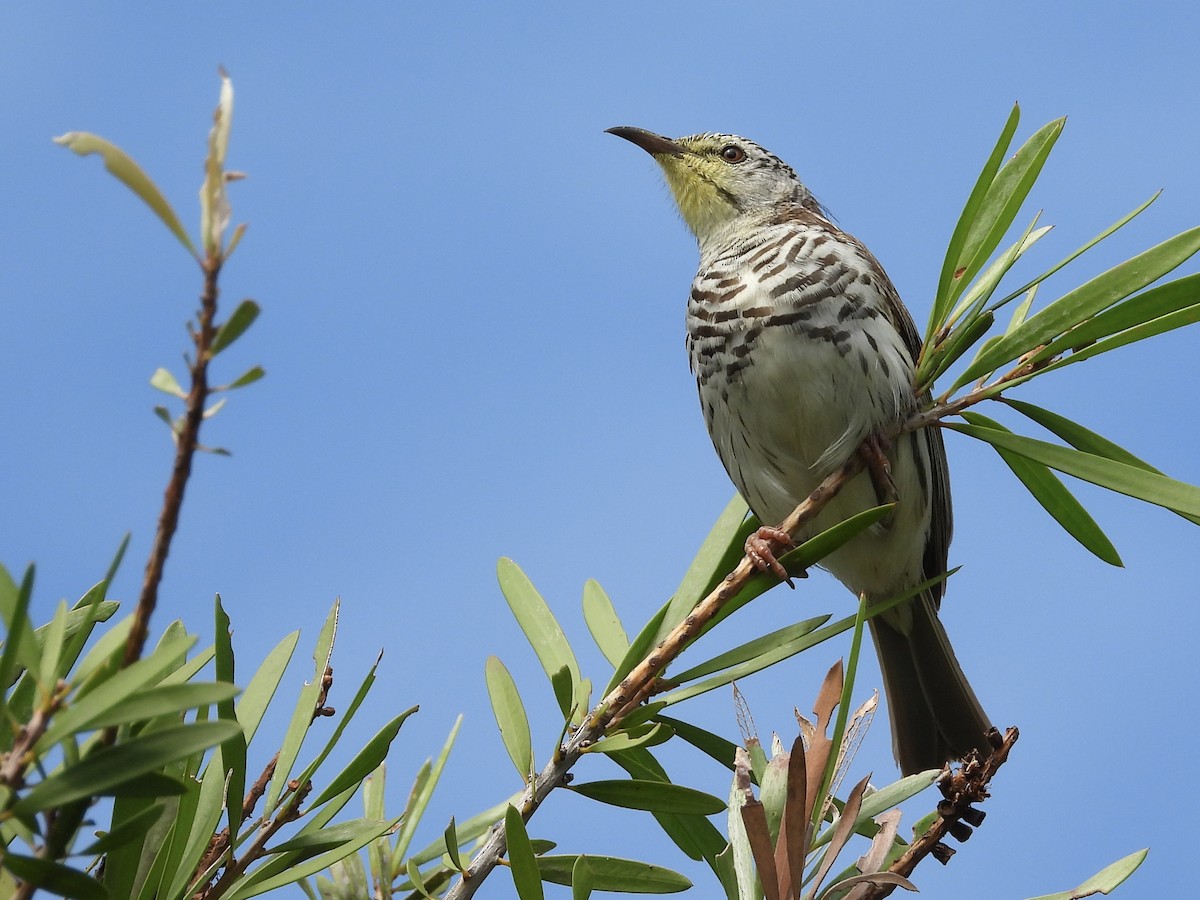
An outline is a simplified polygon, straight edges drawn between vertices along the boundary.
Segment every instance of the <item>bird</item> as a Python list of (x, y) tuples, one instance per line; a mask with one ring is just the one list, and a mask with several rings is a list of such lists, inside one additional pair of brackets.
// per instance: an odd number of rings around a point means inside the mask
[[(860, 241), (840, 228), (788, 164), (752, 140), (734, 134), (702, 133), (673, 139), (639, 128), (621, 125), (607, 130), (648, 152), (660, 166), (683, 219), (697, 240), (700, 260), (686, 308), (686, 344), (708, 432), (728, 475), (763, 527), (747, 541), (747, 552), (758, 567), (786, 575), (773, 551), (789, 545), (790, 536), (776, 528), (821, 481), (863, 447), (875, 450), (876, 463), (851, 479), (796, 539), (802, 540), (888, 499), (896, 501), (889, 515), (824, 558), (820, 564), (854, 593), (872, 602), (890, 599), (946, 572), (952, 520), (947, 458), (940, 430), (934, 426), (887, 437), (927, 400), (914, 386), (914, 364), (922, 344), (914, 322), (880, 263)], [(939, 768), (974, 751), (988, 755), (992, 725), (957, 659), (938, 614), (945, 580), (869, 621), (880, 664), (896, 759), (904, 775)]]

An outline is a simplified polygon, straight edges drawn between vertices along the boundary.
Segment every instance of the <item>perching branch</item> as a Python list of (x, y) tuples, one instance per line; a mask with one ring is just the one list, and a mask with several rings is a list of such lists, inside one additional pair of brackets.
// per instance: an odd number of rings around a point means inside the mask
[[(527, 787), (518, 807), (524, 820), (528, 820), (553, 789), (565, 783), (567, 774), (589, 746), (601, 738), (604, 731), (651, 696), (659, 675), (759, 570), (747, 554), (710, 594), (651, 651), (591, 712), (582, 727), (573, 733), (555, 757)], [(794, 537), (840, 492), (844, 485), (864, 469), (874, 441), (875, 435), (864, 441), (839, 468), (829, 475), (778, 527)], [(997, 398), (1004, 385), (1030, 374), (1028, 363), (1022, 359), (1012, 371), (951, 401), (947, 401), (918, 412), (896, 428), (890, 437), (936, 424), (983, 400)], [(504, 827), (497, 826), (467, 867), (467, 871), (446, 896), (446, 900), (465, 900), (472, 896), (506, 851)], [(989, 777), (1002, 764), (1016, 735), (1011, 729), (1002, 747), (986, 761)], [(920, 856), (912, 859), (913, 865), (940, 843), (940, 836)]]

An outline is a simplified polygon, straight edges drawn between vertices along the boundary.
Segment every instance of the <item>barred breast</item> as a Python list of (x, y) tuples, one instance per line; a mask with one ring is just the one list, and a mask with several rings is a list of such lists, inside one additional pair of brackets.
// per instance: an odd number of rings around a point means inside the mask
[[(778, 524), (866, 437), (905, 419), (915, 406), (910, 345), (916, 334), (886, 275), (862, 245), (815, 214), (796, 215), (785, 221), (767, 223), (750, 238), (702, 246), (700, 267), (687, 306), (687, 345), (706, 424), (722, 463), (750, 507), (764, 524)], [(850, 589), (882, 597), (920, 582), (931, 517), (929, 442), (915, 434), (902, 435), (893, 451), (893, 475), (900, 501), (889, 524), (877, 526), (826, 559), (824, 565)], [(849, 483), (809, 529), (818, 531), (879, 502), (871, 478), (861, 475)]]

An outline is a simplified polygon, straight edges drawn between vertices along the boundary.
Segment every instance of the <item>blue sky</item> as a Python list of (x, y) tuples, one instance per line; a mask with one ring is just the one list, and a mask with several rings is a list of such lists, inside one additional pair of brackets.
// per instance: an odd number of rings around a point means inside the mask
[[(155, 219), (98, 165), (52, 145), (53, 134), (89, 129), (115, 141), (142, 162), (192, 228), (218, 63), (230, 71), (238, 95), (229, 163), (250, 177), (233, 188), (234, 218), (251, 226), (222, 283), (226, 309), (243, 296), (263, 304), (261, 320), (216, 366), (228, 378), (259, 362), (269, 377), (234, 397), (204, 434), (233, 458), (199, 458), (163, 586), (158, 629), (177, 616), (211, 639), (211, 595), (219, 590), (234, 621), (243, 674), (289, 629), (304, 631), (290, 690), (308, 674), (307, 652), (334, 597), (344, 601), (336, 663), (341, 705), (382, 646), (380, 681), (355, 730), (359, 745), (392, 713), (420, 702), (391, 756), (392, 806), (400, 807), (414, 768), (437, 748), (460, 711), (466, 722), (422, 841), (516, 789), (485, 697), (484, 658), (501, 655), (522, 686), (542, 760), (557, 733), (550, 690), (495, 586), (496, 558), (513, 556), (550, 601), (594, 679), (608, 678), (578, 611), (584, 579), (598, 578), (632, 631), (663, 601), (732, 491), (704, 432), (682, 346), (683, 305), (696, 251), (648, 157), (602, 130), (627, 123), (675, 135), (713, 129), (746, 134), (789, 161), (846, 228), (868, 243), (923, 322), (953, 223), (1014, 99), (1024, 108), (1021, 137), (1060, 114), (1071, 118), (1029, 206), (1058, 227), (1033, 253), (1030, 271), (1053, 263), (1161, 187), (1165, 194), (1140, 220), (1046, 286), (1044, 299), (1200, 221), (1198, 13), (1186, 4), (746, 4), (606, 4), (602, 6), (401, 4), (210, 7), (5, 6), (0, 15), (3, 90), (0, 414), (5, 425), (0, 558), (11, 571), (38, 562), (37, 609), (44, 618), (61, 596), (74, 600), (99, 577), (126, 529), (134, 534), (114, 595), (135, 598), (172, 452), (147, 379), (159, 365), (177, 370), (199, 283), (193, 264)], [(1124, 570), (1093, 560), (1044, 515), (987, 447), (949, 436), (957, 528), (945, 621), (986, 708), (1023, 737), (995, 785), (986, 824), (948, 867), (917, 870), (924, 896), (1018, 898), (1071, 887), (1110, 861), (1149, 844), (1152, 854), (1124, 896), (1168, 895), (1186, 864), (1196, 726), (1196, 529), (1174, 515), (1081, 485), (1078, 492), (1124, 556)], [(1200, 332), (1186, 330), (1048, 377), (1018, 394), (1083, 422), (1184, 481), (1200, 482), (1196, 453)], [(712, 896), (707, 871), (680, 857), (648, 818), (608, 812), (571, 795), (553, 799), (531, 828), (567, 850), (631, 856), (680, 868)], [(792, 731), (792, 706), (807, 710), (824, 671), (847, 645), (829, 645), (741, 685), (761, 731)], [(728, 644), (812, 615), (853, 609), (845, 590), (823, 574), (794, 592), (774, 591), (730, 625)], [(723, 795), (726, 775), (694, 754), (667, 754), (676, 779)], [(895, 775), (882, 714), (855, 764), (883, 784)], [(712, 694), (679, 714), (735, 738), (729, 694)], [(862, 695), (879, 680), (872, 660), (859, 675)], [(500, 872), (485, 895), (512, 894)], [(596, 761), (579, 778), (611, 777)]]

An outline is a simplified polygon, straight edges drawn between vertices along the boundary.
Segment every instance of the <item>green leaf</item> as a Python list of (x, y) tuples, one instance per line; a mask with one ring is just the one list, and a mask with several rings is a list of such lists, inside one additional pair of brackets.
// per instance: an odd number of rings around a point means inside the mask
[(496, 656), (488, 656), (485, 667), (485, 676), (490, 699), (496, 721), (509, 756), (524, 781), (528, 781), (532, 775), (534, 767), (531, 735), (525, 709), (511, 675), (501, 661)]
[(289, 780), (302, 744), (313, 721), (317, 702), (321, 694), (322, 683), (331, 658), (340, 610), (340, 599), (334, 602), (318, 637), (312, 658), (315, 664), (312, 679), (302, 688), (290, 722), (279, 750), (276, 766), (264, 803), (264, 815), (272, 814)]
[(136, 737), (115, 745), (99, 749), (73, 765), (51, 775), (36, 785), (12, 807), (14, 814), (24, 815), (90, 796), (110, 794), (115, 789), (150, 772), (179, 761), (194, 753), (205, 750), (231, 737), (235, 732), (236, 726), (220, 721), (178, 725)]
[(1192, 515), (1200, 515), (1200, 488), (1106, 458), (1003, 431), (966, 424), (945, 423), (945, 427), (1009, 450), (1062, 472), (1111, 490), (1175, 511)]
[[(446, 764), (462, 723), (462, 716), (459, 714), (437, 758), (432, 764), (426, 763), (426, 774), (416, 779), (403, 814), (403, 824), (391, 856), (391, 865), (394, 870), (404, 857), (414, 833), (422, 818)], [(473, 829), (478, 826), (478, 817), (474, 817), (461, 825), (458, 830), (465, 840), (472, 840), (497, 821), (502, 813), (503, 803), (494, 808), (495, 814), (476, 833)], [(439, 854), (435, 850), (427, 859), (434, 859)]]
[(685, 618), (712, 588), (716, 581), (725, 575), (743, 555), (745, 537), (750, 533), (747, 522), (748, 506), (740, 496), (735, 494), (721, 514), (686, 571), (668, 606), (664, 617), (652, 642), (657, 643)]
[[(95, 685), (93, 689), (79, 692), (71, 705), (54, 719), (53, 723), (38, 742), (37, 747), (41, 752), (52, 746), (67, 735), (112, 723), (114, 715), (118, 721), (130, 721), (114, 711), (131, 703), (136, 707), (139, 693), (145, 693), (179, 665), (184, 654), (196, 641), (195, 636), (188, 636), (177, 630), (164, 638), (151, 655), (136, 662), (105, 679), (92, 680), (88, 686)], [(152, 704), (173, 703), (177, 699), (173, 693), (153, 697)], [(81, 668), (87, 667), (91, 654)]]
[[(805, 635), (795, 638), (787, 643), (746, 662), (729, 668), (710, 678), (675, 689), (662, 698), (669, 706), (721, 687), (821, 643), (851, 629), (855, 624), (856, 616), (852, 615)], [(901, 594), (874, 605), (868, 613), (872, 617), (892, 608), (943, 581), (958, 569), (931, 579)], [(792, 553), (800, 552), (802, 546)], [(787, 555), (779, 561), (787, 560)]]
[(569, 668), (565, 665), (550, 677), (555, 698), (562, 714), (568, 721), (573, 717), (575, 710), (574, 685)]
[(465, 873), (465, 867), (460, 856), (459, 851), (460, 841), (457, 835), (455, 819), (451, 816), (450, 821), (444, 834), (444, 840), (446, 849), (446, 853), (454, 867), (459, 873)]
[(721, 812), (726, 809), (724, 801), (709, 794), (675, 784), (647, 780), (617, 779), (567, 785), (568, 789), (594, 800), (619, 807), (657, 812), (684, 814), (711, 815)]
[(161, 802), (151, 804), (130, 817), (123, 820), (110, 831), (101, 833), (98, 838), (78, 853), (84, 856), (95, 856), (109, 853), (113, 849), (144, 837), (150, 828), (156, 824), (166, 809), (166, 803)]
[(672, 737), (673, 733), (670, 727), (656, 723), (645, 723), (616, 731), (588, 747), (586, 752), (611, 753), (625, 751), (635, 747), (648, 747), (664, 743)]
[(226, 321), (219, 326), (213, 340), (209, 353), (210, 358), (214, 357), (233, 343), (251, 326), (258, 316), (261, 310), (258, 304), (252, 300), (246, 299), (240, 303)]
[[(998, 447), (993, 448), (1041, 506), (1073, 537), (1083, 546), (1103, 561), (1118, 567), (1123, 565), (1118, 552), (1096, 522), (1062, 482), (1046, 466)], [(961, 415), (971, 424), (1013, 433), (999, 422), (977, 413), (965, 411)]]
[(255, 365), (232, 382), (219, 388), (214, 388), (214, 390), (230, 390), (240, 388), (246, 386), (259, 380), (265, 376), (265, 371), (260, 365)]
[(385, 828), (392, 823), (362, 819), (355, 819), (322, 828), (316, 831), (298, 835), (273, 847), (268, 847), (266, 852), (272, 854), (296, 851), (326, 850), (337, 846), (354, 837), (364, 828), (373, 829)]
[(37, 641), (30, 623), (28, 612), (32, 596), (35, 568), (31, 564), (26, 569), (19, 588), (13, 581), (6, 570), (0, 567), (0, 611), (5, 625), (6, 637), (0, 659), (0, 685), (6, 686), (14, 682), (19, 668), (35, 673), (40, 670), (40, 654)]
[[(235, 704), (232, 695), (217, 703), (219, 720), (238, 724), (238, 732), (234, 737), (222, 744), (221, 751), (222, 768), (228, 773), (227, 778), (226, 793), (235, 800), (227, 804), (227, 824), (230, 834), (237, 835), (240, 831), (242, 819), (242, 805), (235, 801), (245, 795), (247, 768), (247, 739), (236, 714)], [(232, 629), (229, 617), (223, 607), (220, 595), (216, 593), (214, 601), (214, 631), (216, 639), (214, 647), (215, 669), (218, 680), (235, 689), (236, 673), (235, 658), (232, 646)]]
[(197, 256), (195, 248), (174, 211), (158, 188), (132, 158), (121, 149), (96, 135), (84, 132), (70, 132), (53, 139), (55, 143), (65, 146), (78, 155), (85, 156), (95, 153), (100, 154), (107, 170), (122, 182), (149, 206), (180, 242), (193, 256)]
[[(1025, 415), (1079, 450), (1140, 468), (1161, 475), (1165, 473), (1111, 441), (1075, 422), (1050, 411), (1026, 402), (1004, 397), (1003, 402)], [(1179, 513), (1183, 517), (1196, 524), (1200, 524), (1200, 517)]]
[(159, 367), (155, 372), (150, 380), (150, 385), (160, 391), (179, 398), (186, 398), (187, 394), (181, 387), (174, 375), (166, 369)]
[(950, 311), (955, 296), (968, 281), (966, 268), (975, 252), (966, 250), (968, 236), (974, 231), (984, 201), (990, 190), (1017, 129), (1020, 115), (1019, 104), (1014, 104), (995, 146), (973, 188), (952, 234), (944, 261), (925, 337), (926, 344), (930, 343), (933, 337), (941, 328)]
[(588, 699), (582, 695), (582, 679), (576, 658), (562, 630), (549, 607), (525, 574), (511, 559), (501, 558), (497, 566), (497, 575), (502, 592), (523, 632), (533, 648), (547, 676), (551, 678), (565, 666), (570, 673), (579, 717), (583, 713)]
[[(457, 825), (456, 830), (460, 843), (460, 847), (475, 840), (490, 830), (502, 819), (507, 806), (519, 802), (524, 790), (519, 790), (507, 799)], [(443, 838), (439, 838), (411, 857), (420, 865), (437, 858), (444, 851)]]
[(505, 837), (508, 849), (509, 866), (517, 893), (521, 900), (543, 900), (544, 895), (537, 860), (523, 821), (521, 815), (516, 808), (509, 805), (505, 815)]
[(303, 878), (326, 869), (334, 863), (355, 853), (392, 828), (395, 822), (369, 822), (360, 819), (353, 834), (336, 847), (308, 856), (309, 851), (293, 851), (276, 855), (271, 862), (250, 873), (249, 877), (237, 883), (229, 893), (225, 895), (225, 900), (242, 900), (265, 893), (296, 882)]
[(216, 682), (192, 682), (185, 684), (168, 684), (143, 689), (136, 692), (87, 721), (85, 728), (90, 729), (136, 722), (229, 700), (240, 692), (235, 684)]
[(1032, 900), (1076, 900), (1100, 893), (1108, 895), (1127, 879), (1143, 862), (1148, 852), (1148, 848), (1129, 855), (1111, 864), (1072, 890), (1037, 897)]
[(594, 873), (585, 855), (578, 855), (572, 869), (571, 876), (572, 900), (589, 900), (594, 887)]
[(54, 861), (20, 855), (6, 851), (3, 860), (4, 867), (15, 876), (53, 894), (74, 900), (107, 900), (109, 894), (102, 884), (85, 873)]
[(309, 808), (321, 805), (347, 789), (362, 782), (386, 757), (391, 745), (404, 722), (409, 716), (417, 711), (420, 707), (414, 706), (396, 716), (380, 730), (376, 734), (341, 772), (321, 792), (316, 799), (310, 802)]
[(583, 595), (583, 612), (586, 624), (594, 640), (604, 656), (614, 667), (618, 666), (629, 648), (629, 640), (609, 597), (596, 580), (590, 579), (584, 584)]
[[(704, 815), (652, 812), (653, 816), (665, 833), (690, 859), (706, 861), (715, 870), (717, 864), (716, 859), (727, 843), (724, 837)], [(612, 754), (610, 758), (619, 765), (634, 779), (671, 783), (667, 772), (649, 750), (643, 747)]]
[(679, 737), (732, 771), (738, 745), (726, 739), (691, 724), (672, 717), (660, 716), (659, 721), (670, 726)]
[[(688, 889), (693, 885), (686, 877), (668, 869), (642, 862), (612, 857), (588, 855), (586, 859), (593, 876), (593, 890), (600, 891), (655, 894), (680, 892)], [(570, 885), (573, 871), (580, 856), (574, 855), (538, 856), (537, 861), (542, 880), (563, 885)]]
[(1030, 318), (1014, 331), (1004, 337), (971, 365), (959, 380), (965, 383), (1044, 344), (1048, 344), (1069, 330), (1168, 273), (1200, 250), (1200, 226), (1173, 237), (1114, 267), (1061, 297)]
[(266, 657), (244, 690), (236, 708), (237, 718), (245, 733), (247, 744), (251, 742), (266, 710), (277, 689), (298, 642), (300, 632), (294, 631), (282, 638)]
[[(926, 789), (936, 781), (942, 770), (938, 769), (925, 771), (906, 776), (881, 789), (864, 796), (855, 820), (855, 831), (866, 827), (876, 816), (896, 806)], [(829, 842), (835, 831), (831, 826), (814, 839), (812, 849), (823, 846)]]
[[(793, 624), (741, 645), (675, 675), (671, 679), (671, 683), (676, 685), (685, 683), (772, 653), (780, 647), (808, 634), (825, 623), (831, 617), (827, 614)], [(743, 670), (743, 677), (748, 673)]]

